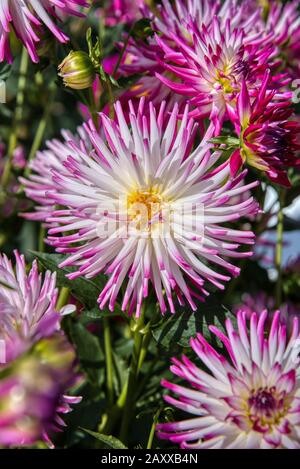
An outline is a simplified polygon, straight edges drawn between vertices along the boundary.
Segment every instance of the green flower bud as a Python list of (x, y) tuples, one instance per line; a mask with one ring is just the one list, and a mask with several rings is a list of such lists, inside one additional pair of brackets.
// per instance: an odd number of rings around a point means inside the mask
[(95, 79), (96, 75), (94, 67), (92, 62), (89, 56), (86, 52), (80, 51), (71, 51), (69, 54), (58, 67), (59, 72), (59, 76), (63, 78), (64, 85), (73, 89), (81, 90), (86, 89), (91, 87)]

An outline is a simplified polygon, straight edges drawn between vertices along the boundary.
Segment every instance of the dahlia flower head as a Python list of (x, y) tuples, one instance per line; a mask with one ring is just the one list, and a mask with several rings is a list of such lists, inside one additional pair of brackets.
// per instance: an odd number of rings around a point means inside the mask
[(81, 16), (80, 7), (86, 7), (90, 5), (84, 0), (2, 0), (0, 3), (0, 62), (5, 61), (11, 62), (12, 58), (9, 41), (9, 35), (12, 30), (25, 46), (33, 62), (38, 62), (37, 46), (40, 41), (45, 27), (62, 43), (68, 42), (68, 38), (58, 27), (56, 22), (62, 14)]
[(174, 359), (171, 370), (175, 375), (187, 382), (188, 387), (163, 380), (162, 385), (179, 397), (165, 396), (165, 401), (191, 416), (185, 420), (160, 424), (157, 428), (159, 437), (168, 439), (186, 449), (267, 449), (284, 448), (293, 449), (300, 448), (300, 422), (299, 407), (300, 401), (299, 348), (300, 344), (298, 318), (294, 319), (291, 335), (287, 334), (285, 325), (280, 323), (280, 312), (275, 313), (269, 332), (266, 332), (265, 322), (268, 314), (266, 310), (259, 317), (254, 312), (250, 318), (250, 332), (247, 327), (246, 313), (242, 311), (238, 312), (236, 329), (229, 318), (226, 322), (227, 335), (211, 325), (210, 330), (223, 344), (229, 358), (218, 352), (199, 334), (189, 342), (193, 350), (205, 367), (206, 372), (183, 355), (182, 360)]
[[(170, 311), (175, 313), (174, 294), (180, 305), (186, 300), (195, 311), (195, 298), (203, 299), (209, 294), (203, 285), (207, 282), (224, 289), (223, 283), (239, 273), (239, 269), (228, 261), (229, 258), (239, 258), (251, 255), (251, 251), (239, 250), (240, 245), (253, 245), (254, 234), (246, 228), (228, 227), (226, 224), (257, 213), (258, 206), (248, 191), (258, 183), (244, 184), (245, 171), (231, 180), (229, 162), (220, 162), (221, 152), (213, 152), (209, 133), (205, 135), (202, 142), (194, 149), (197, 126), (188, 116), (188, 106), (179, 122), (178, 105), (170, 113), (165, 111), (165, 102), (156, 110), (151, 103), (147, 111), (148, 119), (144, 113), (145, 103), (142, 98), (137, 114), (129, 103), (130, 113), (126, 117), (119, 102), (115, 106), (116, 122), (101, 113), (102, 129), (98, 132), (91, 121), (84, 126), (87, 136), (84, 142), (73, 140), (68, 142), (67, 158), (54, 168), (51, 173), (40, 166), (34, 190), (58, 206), (45, 221), (51, 224), (58, 224), (49, 229), (47, 241), (60, 253), (67, 255), (61, 266), (76, 266), (78, 270), (67, 276), (71, 279), (81, 276), (92, 278), (102, 272), (110, 278), (99, 296), (99, 304), (101, 309), (107, 305), (113, 310), (121, 288), (124, 292), (121, 308), (131, 314), (134, 310), (139, 316), (143, 301), (148, 295), (148, 288), (151, 283), (163, 314), (167, 309), (166, 298)], [(52, 187), (47, 190), (51, 183), (45, 187), (45, 180), (38, 180), (42, 174), (52, 179)], [(248, 197), (241, 201), (240, 196), (246, 193)], [(33, 191), (33, 183), (31, 179), (29, 189)]]
[(54, 447), (50, 437), (53, 432), (61, 431), (65, 424), (59, 414), (65, 414), (71, 411), (70, 405), (80, 402), (81, 398), (64, 395), (65, 391), (76, 384), (76, 377), (74, 373), (75, 359), (75, 352), (66, 339), (62, 334), (57, 333), (49, 338), (43, 339), (34, 345), (33, 349), (16, 360), (0, 371), (0, 444), (7, 447), (33, 445), (42, 439), (50, 447)]
[[(155, 33), (154, 38), (149, 38), (147, 42), (129, 40), (127, 59), (121, 69), (126, 73), (147, 73), (156, 77), (162, 82), (162, 89), (169, 89), (169, 95), (174, 92), (183, 99), (189, 99), (194, 108), (193, 115), (199, 119), (210, 116), (214, 122), (216, 133), (225, 118), (233, 119), (236, 114), (236, 98), (242, 79), (247, 80), (247, 84), (253, 88), (260, 86), (262, 75), (271, 57), (276, 55), (275, 49), (257, 26), (261, 14), (260, 9), (249, 15), (246, 4), (239, 5), (236, 1), (228, 0), (224, 3), (205, 0), (193, 0), (186, 2), (178, 0), (173, 5), (167, 0), (161, 5), (159, 17), (149, 13)], [(147, 95), (152, 95), (150, 89)]]
[[(56, 306), (58, 291), (55, 286), (56, 276), (47, 270), (44, 277), (38, 273), (37, 262), (33, 263), (31, 270), (27, 275), (25, 258), (15, 251), (16, 263), (15, 270), (11, 261), (4, 255), (0, 255), (0, 340), (4, 345), (5, 363), (0, 366), (0, 379), (2, 372), (5, 378), (0, 380), (0, 444), (11, 445), (31, 444), (42, 439), (52, 447), (49, 432), (58, 431), (64, 424), (59, 414), (71, 411), (69, 404), (80, 402), (81, 398), (65, 395), (66, 391), (77, 381), (75, 365), (75, 352), (60, 329), (60, 320), (63, 315), (74, 311), (74, 306), (68, 305), (57, 311)], [(35, 352), (43, 350), (42, 357)], [(47, 344), (44, 349), (42, 344)]]
[(300, 148), (300, 123), (296, 120), (292, 120), (293, 110), (291, 104), (289, 91), (282, 92), (280, 101), (273, 99), (278, 90), (271, 90), (271, 85), (270, 71), (267, 71), (262, 82), (262, 86), (254, 99), (251, 100), (247, 86), (245, 81), (242, 82), (241, 91), (237, 99), (238, 121), (236, 128), (241, 142), (241, 148), (235, 151), (231, 157), (231, 170), (234, 175), (242, 166), (245, 162), (257, 169), (264, 172), (271, 181), (284, 186), (290, 187), (287, 171), (290, 168), (300, 166), (300, 160), (299, 156)]
[(38, 341), (40, 338), (49, 336), (59, 329), (59, 323), (62, 315), (73, 312), (76, 308), (72, 305), (67, 305), (58, 312), (55, 307), (58, 296), (58, 290), (56, 287), (56, 274), (49, 271), (46, 272), (44, 278), (38, 271), (37, 263), (35, 260), (28, 275), (26, 272), (26, 264), (24, 256), (15, 251), (16, 263), (15, 270), (12, 262), (11, 262), (4, 253), (0, 255), (0, 338), (6, 342), (6, 361), (9, 362), (13, 360), (30, 348), (34, 342)]

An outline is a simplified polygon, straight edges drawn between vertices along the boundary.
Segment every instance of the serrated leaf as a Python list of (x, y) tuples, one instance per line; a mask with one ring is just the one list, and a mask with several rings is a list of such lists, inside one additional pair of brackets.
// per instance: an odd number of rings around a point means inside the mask
[(91, 436), (100, 441), (107, 446), (114, 449), (128, 449), (121, 441), (114, 437), (99, 433), (83, 428), (81, 428), (82, 430)]
[(210, 333), (209, 326), (214, 325), (224, 331), (225, 329), (224, 325), (227, 318), (232, 319), (234, 323), (236, 319), (234, 315), (227, 310), (225, 306), (218, 304), (214, 299), (209, 299), (205, 303), (201, 304), (196, 312), (190, 312), (182, 311), (175, 314), (160, 326), (153, 329), (152, 334), (159, 345), (166, 349), (169, 349), (176, 345), (183, 347), (189, 347), (189, 343), (191, 338), (196, 336), (197, 333), (200, 333), (211, 343), (219, 344), (214, 335)]
[[(59, 288), (64, 287), (68, 287), (72, 293), (73, 296), (90, 310), (94, 310), (101, 290), (103, 287), (106, 280), (98, 275), (97, 280), (90, 280), (83, 277), (71, 280), (66, 277), (67, 274), (76, 271), (76, 268), (70, 267), (58, 268), (59, 264), (65, 260), (65, 256), (57, 254), (52, 254), (33, 252), (43, 267), (57, 273), (57, 285)], [(100, 310), (98, 314), (102, 314)]]

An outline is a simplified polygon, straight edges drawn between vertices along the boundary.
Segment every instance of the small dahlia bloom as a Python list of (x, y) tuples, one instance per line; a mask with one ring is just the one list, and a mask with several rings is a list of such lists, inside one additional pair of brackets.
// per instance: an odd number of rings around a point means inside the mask
[[(265, 172), (270, 180), (279, 184), (289, 187), (290, 185), (287, 174), (287, 170), (300, 164), (299, 152), (300, 150), (300, 123), (289, 118), (293, 115), (293, 110), (289, 99), (278, 101), (273, 100), (276, 90), (267, 90), (270, 80), (269, 73), (266, 73), (264, 80), (255, 100), (251, 102), (246, 83), (243, 80), (241, 91), (238, 98), (238, 106), (239, 124), (237, 128), (238, 133), (241, 139), (241, 148), (233, 153), (231, 160), (231, 166), (233, 175), (242, 165), (245, 162), (259, 170)], [(289, 91), (285, 94), (289, 97)]]
[(174, 359), (171, 369), (174, 374), (187, 381), (188, 387), (166, 381), (161, 382), (165, 387), (175, 393), (178, 397), (164, 396), (167, 402), (190, 415), (189, 419), (158, 425), (158, 433), (160, 437), (180, 444), (181, 448), (218, 449), (267, 449), (284, 448), (293, 449), (300, 448), (300, 425), (299, 336), (298, 318), (294, 319), (291, 335), (287, 335), (286, 326), (280, 323), (280, 312), (275, 313), (269, 333), (265, 326), (267, 310), (258, 317), (254, 312), (250, 319), (250, 331), (248, 331), (245, 312), (240, 311), (237, 317), (237, 329), (230, 320), (226, 321), (227, 335), (211, 325), (210, 330), (223, 344), (230, 358), (218, 353), (199, 333), (191, 342), (191, 346), (207, 371), (203, 370), (183, 355), (182, 360)]
[(0, 2), (0, 62), (6, 60), (10, 62), (12, 59), (9, 44), (9, 34), (13, 28), (17, 36), (22, 42), (27, 49), (30, 56), (33, 62), (38, 62), (39, 58), (36, 49), (40, 39), (40, 35), (44, 27), (50, 30), (53, 35), (61, 42), (64, 43), (68, 41), (68, 37), (59, 29), (56, 23), (62, 14), (81, 16), (79, 11), (79, 7), (87, 7), (88, 3), (84, 0), (44, 0), (40, 1), (36, 0), (4, 0)]
[(61, 431), (65, 424), (60, 415), (71, 411), (70, 405), (80, 402), (81, 398), (70, 396), (65, 394), (76, 382), (76, 363), (74, 350), (63, 335), (57, 334), (50, 338), (44, 339), (37, 343), (31, 351), (23, 355), (4, 368), (0, 369), (0, 446), (23, 446), (32, 445), (42, 440), (46, 442), (49, 446), (53, 447), (50, 437), (53, 432)]
[[(56, 189), (46, 194), (58, 207), (46, 221), (60, 225), (49, 230), (48, 242), (67, 257), (61, 266), (76, 266), (78, 271), (69, 275), (70, 280), (83, 275), (89, 279), (104, 271), (109, 280), (98, 298), (100, 309), (108, 305), (112, 311), (122, 287), (123, 293), (122, 309), (139, 315), (143, 301), (148, 295), (148, 287), (152, 285), (162, 311), (166, 311), (166, 298), (171, 311), (175, 312), (174, 299), (183, 305), (184, 297), (195, 311), (196, 306), (193, 298), (206, 296), (205, 281), (224, 289), (223, 282), (239, 274), (239, 269), (229, 262), (229, 258), (250, 256), (251, 252), (241, 252), (238, 248), (244, 244), (253, 244), (253, 233), (247, 230), (237, 229), (226, 224), (257, 212), (257, 204), (251, 196), (239, 203), (237, 196), (246, 192), (257, 184), (244, 185), (243, 180), (245, 172), (231, 180), (229, 163), (219, 163), (220, 152), (211, 152), (212, 145), (207, 142), (211, 135), (207, 134), (202, 143), (193, 150), (197, 126), (188, 117), (187, 107), (180, 123), (178, 105), (170, 113), (165, 111), (165, 103), (156, 111), (152, 104), (145, 112), (143, 98), (136, 113), (131, 104), (129, 115), (125, 116), (120, 103), (115, 106), (117, 121), (113, 121), (101, 113), (104, 138), (98, 133), (91, 122), (85, 128), (89, 142), (69, 142), (71, 151), (63, 163), (51, 172)], [(227, 274), (214, 270), (214, 265), (220, 267)]]
[(52, 334), (59, 329), (59, 323), (62, 315), (74, 311), (74, 307), (69, 305), (58, 311), (56, 309), (56, 304), (58, 296), (58, 291), (56, 287), (56, 274), (49, 271), (46, 272), (44, 278), (38, 271), (38, 267), (35, 260), (31, 269), (27, 275), (25, 259), (16, 250), (15, 254), (16, 260), (16, 266), (14, 267), (12, 262), (4, 254), (0, 255), (0, 339), (5, 341), (6, 349), (6, 361), (9, 363), (29, 348), (42, 337), (46, 337)]

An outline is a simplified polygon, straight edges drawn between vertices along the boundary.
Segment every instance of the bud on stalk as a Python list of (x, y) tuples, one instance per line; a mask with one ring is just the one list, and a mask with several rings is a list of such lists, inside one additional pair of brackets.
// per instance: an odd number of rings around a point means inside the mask
[(78, 90), (82, 90), (87, 89), (91, 87), (95, 79), (96, 75), (94, 67), (92, 62), (89, 56), (86, 52), (82, 51), (71, 51), (68, 55), (58, 67), (59, 72), (59, 76), (63, 78), (64, 85), (70, 88)]

